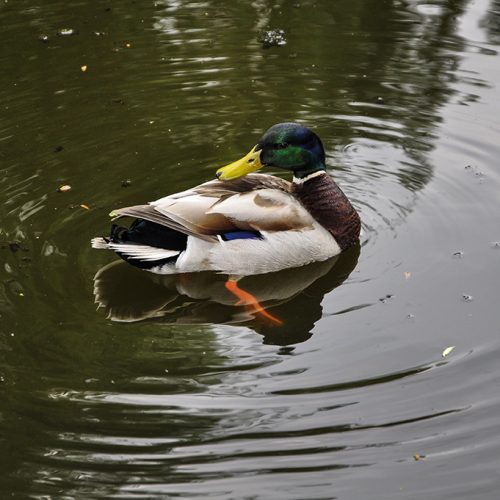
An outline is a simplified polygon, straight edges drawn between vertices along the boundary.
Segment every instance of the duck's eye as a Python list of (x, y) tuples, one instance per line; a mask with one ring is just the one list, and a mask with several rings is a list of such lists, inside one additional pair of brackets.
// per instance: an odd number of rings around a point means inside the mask
[(247, 160), (247, 163), (251, 163), (250, 164), (254, 162), (254, 158), (251, 158)]
[(288, 145), (287, 143), (278, 143), (274, 145), (274, 148), (277, 149), (284, 149), (289, 146)]

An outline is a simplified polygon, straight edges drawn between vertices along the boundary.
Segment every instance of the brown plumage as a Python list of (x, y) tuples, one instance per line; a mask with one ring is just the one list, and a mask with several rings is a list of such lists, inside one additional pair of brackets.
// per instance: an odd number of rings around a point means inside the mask
[(293, 183), (292, 193), (315, 219), (332, 234), (342, 250), (344, 250), (354, 244), (358, 241), (361, 227), (361, 222), (358, 214), (344, 193), (328, 174), (325, 172), (301, 183)]

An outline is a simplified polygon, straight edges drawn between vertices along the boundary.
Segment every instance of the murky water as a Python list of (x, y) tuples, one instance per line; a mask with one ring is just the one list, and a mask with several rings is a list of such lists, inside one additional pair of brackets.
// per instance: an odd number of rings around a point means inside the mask
[[(206, 1), (43, 2), (5, 0), (0, 6), (0, 418), (1, 498), (280, 498), (287, 499), (496, 498), (500, 489), (500, 338), (499, 280), (500, 276), (500, 94), (500, 4), (497, 0), (399, 1), (394, 0)], [(115, 262), (111, 254), (90, 249), (89, 238), (107, 232), (109, 210), (154, 199), (212, 178), (216, 168), (245, 153), (267, 126), (290, 119), (312, 126), (324, 140), (331, 172), (359, 210), (364, 224), (362, 245), (335, 260), (271, 276), (248, 278), (246, 284), (284, 324), (270, 324), (229, 297), (220, 276), (204, 273), (185, 281), (155, 277)], [(283, 29), (287, 45), (263, 49), (259, 40), (264, 29)], [(71, 191), (56, 192), (65, 183)]]

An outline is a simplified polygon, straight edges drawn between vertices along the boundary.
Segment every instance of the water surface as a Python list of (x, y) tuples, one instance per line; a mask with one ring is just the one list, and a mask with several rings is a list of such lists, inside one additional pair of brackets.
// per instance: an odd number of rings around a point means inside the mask
[[(500, 4), (496, 0), (398, 1), (365, 0), (239, 1), (74, 2), (18, 0), (0, 4), (0, 34), (0, 422), (1, 496), (21, 498), (248, 498), (347, 499), (372, 498), (492, 499), (499, 488), (500, 395), (498, 286), (500, 264), (499, 83)], [(276, 276), (248, 278), (247, 284), (284, 324), (274, 325), (230, 299), (220, 276), (203, 273), (187, 282), (157, 278), (114, 262), (113, 254), (91, 250), (89, 240), (108, 231), (108, 212), (117, 207), (145, 202), (212, 178), (216, 168), (244, 154), (270, 124), (293, 120), (313, 127), (324, 140), (330, 172), (362, 215), (362, 245), (332, 261)], [(263, 49), (259, 40), (262, 29), (284, 29), (287, 45)], [(65, 183), (71, 191), (56, 192)]]

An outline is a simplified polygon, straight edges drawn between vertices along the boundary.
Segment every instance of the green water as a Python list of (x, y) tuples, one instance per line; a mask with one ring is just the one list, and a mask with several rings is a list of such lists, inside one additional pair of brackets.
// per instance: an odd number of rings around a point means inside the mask
[[(493, 499), (499, 489), (500, 408), (499, 369), (500, 187), (500, 96), (500, 5), (498, 1), (266, 0), (78, 2), (9, 0), (0, 5), (0, 498), (115, 498), (436, 499)], [(213, 178), (216, 169), (247, 152), (266, 128), (281, 121), (298, 121), (316, 130), (325, 145), (330, 172), (358, 209), (363, 221), (362, 245), (334, 260), (270, 276), (247, 278), (246, 284), (284, 324), (272, 326), (227, 296), (222, 277), (204, 272), (187, 282), (155, 277), (118, 263), (111, 253), (90, 249), (90, 239), (109, 231), (108, 213), (114, 208), (147, 202)], [(264, 29), (284, 29), (287, 45), (263, 49), (259, 39)], [(72, 35), (57, 35), (63, 29), (76, 30)]]

